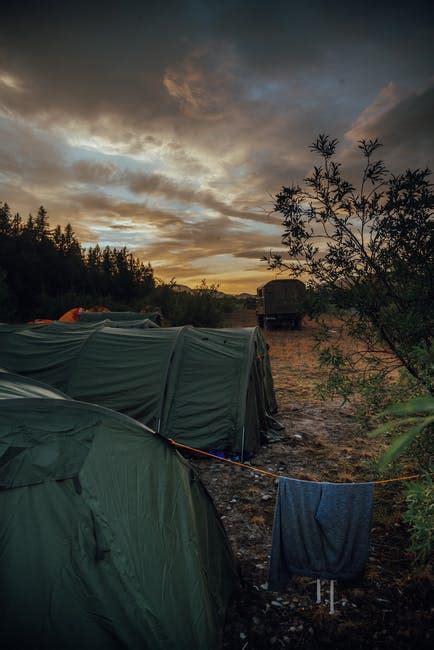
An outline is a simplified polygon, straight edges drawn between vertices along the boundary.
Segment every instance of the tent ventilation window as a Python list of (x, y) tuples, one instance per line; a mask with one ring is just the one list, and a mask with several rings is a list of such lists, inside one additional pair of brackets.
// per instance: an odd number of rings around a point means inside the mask
[(22, 447), (10, 446), (6, 451), (0, 458), (0, 466), (6, 465), (8, 462), (23, 452), (27, 449), (26, 447)]

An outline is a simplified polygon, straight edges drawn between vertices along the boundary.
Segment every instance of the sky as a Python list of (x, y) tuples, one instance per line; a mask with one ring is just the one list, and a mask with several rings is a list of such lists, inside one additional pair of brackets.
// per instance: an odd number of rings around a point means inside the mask
[(229, 293), (250, 292), (273, 275), (259, 259), (265, 252), (279, 249), (282, 230), (280, 215), (272, 214), (273, 196), (284, 185), (302, 181), (315, 162), (308, 145), (323, 131), (339, 139), (339, 155), (353, 175), (361, 162), (356, 153), (358, 139), (378, 137), (383, 142), (382, 157), (393, 172), (434, 165), (434, 13), (428, 2), (372, 2), (220, 0), (91, 2), (21, 0), (0, 8), (0, 199), (25, 216), (44, 204), (53, 226), (70, 222), (83, 245), (126, 246), (146, 262), (151, 261), (156, 277), (195, 287), (203, 278)]

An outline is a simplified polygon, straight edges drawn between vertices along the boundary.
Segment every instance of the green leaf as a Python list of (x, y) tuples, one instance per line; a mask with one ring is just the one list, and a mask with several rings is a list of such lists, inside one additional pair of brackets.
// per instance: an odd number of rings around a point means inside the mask
[(389, 432), (395, 428), (403, 425), (416, 423), (420, 421), (420, 417), (413, 416), (408, 418), (391, 420), (376, 428), (368, 433), (368, 437), (375, 437), (382, 434)]
[(407, 431), (394, 440), (382, 457), (379, 462), (379, 469), (382, 470), (406, 448), (407, 448), (417, 435), (433, 422), (434, 422), (434, 416), (425, 418), (416, 426)]
[(430, 413), (434, 414), (434, 398), (430, 396), (426, 396), (424, 397), (417, 397), (401, 404), (391, 406), (386, 409), (383, 414), (400, 416), (411, 415), (419, 413)]

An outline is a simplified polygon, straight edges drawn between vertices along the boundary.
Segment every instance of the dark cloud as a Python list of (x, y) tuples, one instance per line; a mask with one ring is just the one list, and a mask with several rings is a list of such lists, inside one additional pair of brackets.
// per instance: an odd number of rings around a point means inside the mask
[(120, 201), (114, 197), (110, 197), (101, 193), (89, 193), (82, 192), (69, 195), (70, 200), (84, 215), (87, 211), (89, 215), (89, 221), (95, 223), (97, 222), (105, 224), (109, 227), (113, 227), (113, 218), (132, 220), (127, 226), (128, 230), (139, 228), (144, 225), (157, 226), (161, 228), (174, 227), (180, 228), (184, 227), (185, 221), (174, 213), (149, 207), (146, 202), (140, 203), (132, 201)]
[(119, 169), (111, 162), (79, 161), (72, 166), (72, 171), (76, 179), (81, 183), (110, 186), (117, 185), (127, 187), (132, 193), (139, 194), (163, 196), (168, 200), (180, 201), (186, 204), (196, 204), (205, 209), (212, 210), (222, 215), (255, 221), (264, 221), (264, 211), (252, 208), (240, 209), (219, 199), (212, 191), (197, 190), (188, 183), (182, 185), (169, 178), (159, 174), (141, 174)]
[(104, 162), (89, 160), (81, 160), (74, 163), (71, 170), (73, 175), (78, 182), (89, 184), (104, 185), (122, 182), (122, 174), (113, 162)]
[[(233, 253), (235, 257), (240, 258), (244, 258), (254, 260), (260, 260), (263, 256), (269, 252), (269, 249), (263, 246), (264, 247), (247, 250), (243, 250), (237, 251)], [(286, 251), (280, 250), (276, 247), (272, 247), (274, 252), (279, 252), (283, 253)], [(262, 244), (262, 239), (261, 242)]]
[(36, 131), (29, 125), (14, 122), (0, 116), (0, 159), (1, 163), (0, 170), (2, 174), (6, 174), (13, 180), (22, 185), (24, 179), (33, 185), (55, 184), (64, 180), (65, 174), (64, 170), (65, 160), (64, 152), (58, 142), (49, 135)]
[[(83, 215), (82, 222), (91, 227), (105, 227), (111, 230), (118, 230), (125, 227), (125, 231), (138, 232), (135, 247), (139, 250), (144, 250), (153, 257), (165, 256), (173, 259), (183, 258), (185, 266), (191, 266), (198, 257), (207, 257), (224, 253), (239, 257), (252, 257), (257, 260), (266, 248), (275, 244), (275, 237), (254, 231), (246, 232), (240, 223), (226, 216), (222, 216), (211, 219), (204, 218), (195, 222), (188, 222), (180, 216), (151, 208), (132, 202), (120, 202), (98, 194), (81, 194), (76, 207), (85, 215), (87, 211), (92, 215), (88, 220)], [(144, 225), (157, 228), (153, 243), (147, 243), (145, 250), (139, 238)]]
[(256, 213), (252, 210), (241, 210), (220, 200), (210, 191), (199, 191), (191, 187), (186, 186), (182, 186), (160, 175), (154, 174), (152, 175), (137, 175), (132, 178), (129, 184), (130, 189), (135, 193), (158, 194), (163, 195), (169, 199), (173, 199), (187, 203), (196, 203), (205, 208), (213, 210), (222, 215), (263, 222), (265, 215)]
[(397, 93), (393, 93), (393, 87), (386, 88), (383, 94), (390, 97), (390, 103), (375, 101), (371, 110), (365, 111), (347, 135), (350, 139), (355, 140), (364, 137), (378, 138), (385, 145), (381, 153), (389, 165), (402, 172), (406, 167), (424, 167), (428, 165), (432, 168), (434, 164), (434, 80), (429, 86), (420, 91), (411, 93), (401, 96)]
[(243, 91), (252, 97), (252, 86), (278, 79), (290, 84), (294, 93), (302, 75), (318, 80), (322, 73), (337, 74), (353, 83), (366, 75), (384, 85), (394, 73), (423, 77), (432, 72), (432, 10), (426, 2), (394, 3), (393, 12), (380, 3), (352, 5), (351, 17), (344, 2), (312, 2), (297, 6), (283, 1), (178, 2), (174, 1), (152, 2), (37, 2), (26, 0), (2, 7), (0, 58), (3, 71), (19, 81), (21, 92), (9, 87), (3, 88), (3, 101), (10, 109), (21, 113), (56, 114), (92, 119), (99, 115), (125, 117), (142, 132), (145, 120), (163, 121), (193, 117), (206, 125), (210, 117), (222, 119), (227, 115), (226, 102), (228, 95), (234, 103)]
[[(13, 108), (28, 112), (46, 110), (74, 115), (89, 116), (99, 113), (128, 113), (137, 119), (153, 113), (159, 105), (162, 112), (168, 104), (167, 94), (158, 80), (180, 46), (179, 39), (174, 36), (175, 24), (172, 24), (172, 34), (167, 33), (165, 10), (160, 11), (150, 5), (145, 9), (142, 3), (132, 3), (130, 7), (116, 3), (76, 3), (60, 2), (22, 2), (19, 6), (12, 3), (2, 10), (2, 65), (11, 74), (20, 78), (24, 90), (20, 96), (10, 91), (6, 99)], [(182, 13), (167, 5), (167, 11), (174, 10), (179, 28), (184, 22)], [(161, 38), (166, 31), (169, 40), (162, 46)], [(147, 94), (152, 89), (152, 96)]]

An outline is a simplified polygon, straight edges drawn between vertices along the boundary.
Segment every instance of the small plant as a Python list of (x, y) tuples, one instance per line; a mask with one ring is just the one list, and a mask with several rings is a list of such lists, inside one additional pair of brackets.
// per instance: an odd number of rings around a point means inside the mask
[[(392, 416), (394, 417), (368, 434), (372, 437), (390, 432), (399, 433), (379, 461), (379, 470), (384, 469), (417, 440), (420, 444), (423, 436), (428, 438), (424, 447), (429, 446), (432, 440), (432, 430), (434, 423), (434, 397), (430, 396), (417, 397), (402, 404), (391, 406), (381, 413), (386, 417)], [(429, 463), (429, 459), (423, 458), (424, 464)]]
[(379, 469), (383, 470), (407, 450), (412, 452), (412, 459), (421, 467), (427, 469), (422, 473), (420, 481), (410, 483), (406, 490), (406, 511), (404, 515), (404, 521), (410, 525), (411, 533), (411, 550), (413, 554), (415, 563), (423, 564), (428, 561), (434, 545), (434, 488), (432, 477), (434, 451), (432, 433), (434, 422), (434, 399), (431, 395), (415, 398), (404, 403), (390, 407), (383, 412), (382, 416), (393, 417), (368, 435), (372, 437), (387, 433), (393, 433), (397, 434), (393, 441), (381, 458), (378, 464)]
[(429, 475), (425, 475), (421, 480), (410, 484), (406, 491), (406, 499), (407, 509), (404, 515), (404, 521), (410, 525), (411, 529), (411, 549), (414, 556), (415, 563), (422, 564), (426, 563), (429, 559), (434, 547), (434, 485), (432, 479)]

